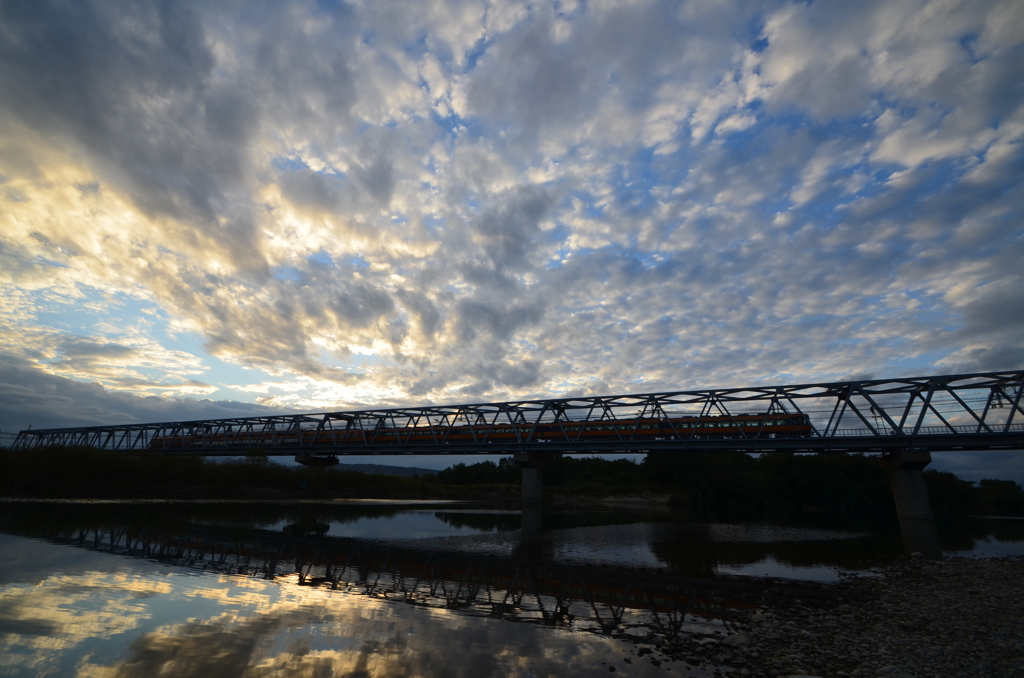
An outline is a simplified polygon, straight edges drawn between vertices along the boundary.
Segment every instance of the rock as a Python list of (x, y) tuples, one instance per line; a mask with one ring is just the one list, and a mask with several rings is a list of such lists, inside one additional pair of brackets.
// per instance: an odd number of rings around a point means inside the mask
[(746, 633), (736, 633), (728, 636), (722, 640), (722, 644), (731, 647), (739, 647), (749, 645), (750, 640)]

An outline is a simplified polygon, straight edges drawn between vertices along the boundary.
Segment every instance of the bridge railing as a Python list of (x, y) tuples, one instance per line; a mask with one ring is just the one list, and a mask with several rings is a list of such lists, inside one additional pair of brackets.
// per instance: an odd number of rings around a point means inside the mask
[[(922, 427), (913, 435), (948, 435), (957, 433), (972, 435), (980, 433), (977, 425), (951, 425), (949, 426), (930, 426)], [(865, 437), (875, 435), (908, 435), (894, 429), (880, 428), (875, 431), (863, 428), (843, 429), (835, 430), (830, 434), (835, 437)], [(1024, 423), (1010, 425), (1006, 432), (1011, 433), (1024, 433)]]

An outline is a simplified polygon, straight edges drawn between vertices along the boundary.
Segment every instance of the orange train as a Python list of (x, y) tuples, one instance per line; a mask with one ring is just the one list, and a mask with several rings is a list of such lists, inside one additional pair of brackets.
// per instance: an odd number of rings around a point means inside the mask
[(337, 448), (346, 447), (426, 445), (446, 444), (467, 445), (478, 443), (514, 443), (521, 441), (563, 443), (662, 440), (693, 438), (706, 439), (752, 437), (811, 437), (813, 430), (809, 418), (802, 414), (747, 414), (732, 416), (698, 417), (694, 416), (660, 419), (650, 418), (580, 421), (570, 420), (533, 424), (486, 424), (453, 426), (381, 427), (373, 429), (295, 430), (272, 433), (235, 431), (154, 437), (149, 445), (152, 450), (203, 448), (222, 446), (243, 447), (263, 445)]

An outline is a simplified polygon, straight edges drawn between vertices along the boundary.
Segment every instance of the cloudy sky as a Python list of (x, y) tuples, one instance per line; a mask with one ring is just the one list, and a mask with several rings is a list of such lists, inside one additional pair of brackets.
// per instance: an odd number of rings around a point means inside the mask
[(329, 2), (0, 1), (0, 429), (392, 404), (478, 402), (528, 396), (625, 392), (1021, 368), (1024, 360), (1024, 4), (1017, 0), (838, 2)]

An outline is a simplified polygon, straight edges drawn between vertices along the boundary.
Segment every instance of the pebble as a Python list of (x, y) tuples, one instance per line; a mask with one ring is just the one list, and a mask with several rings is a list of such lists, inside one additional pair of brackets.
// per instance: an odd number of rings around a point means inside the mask
[(1024, 558), (975, 559), (951, 558), (932, 560), (910, 557), (879, 569), (877, 577), (848, 577), (833, 586), (841, 604), (807, 605), (800, 604), (764, 606), (748, 613), (742, 624), (732, 624), (735, 632), (705, 649), (703, 658), (693, 654), (692, 645), (665, 645), (659, 651), (672, 659), (685, 659), (694, 664), (707, 660), (714, 669), (728, 666), (739, 675), (768, 678), (973, 678), (981, 676), (1024, 676)]

